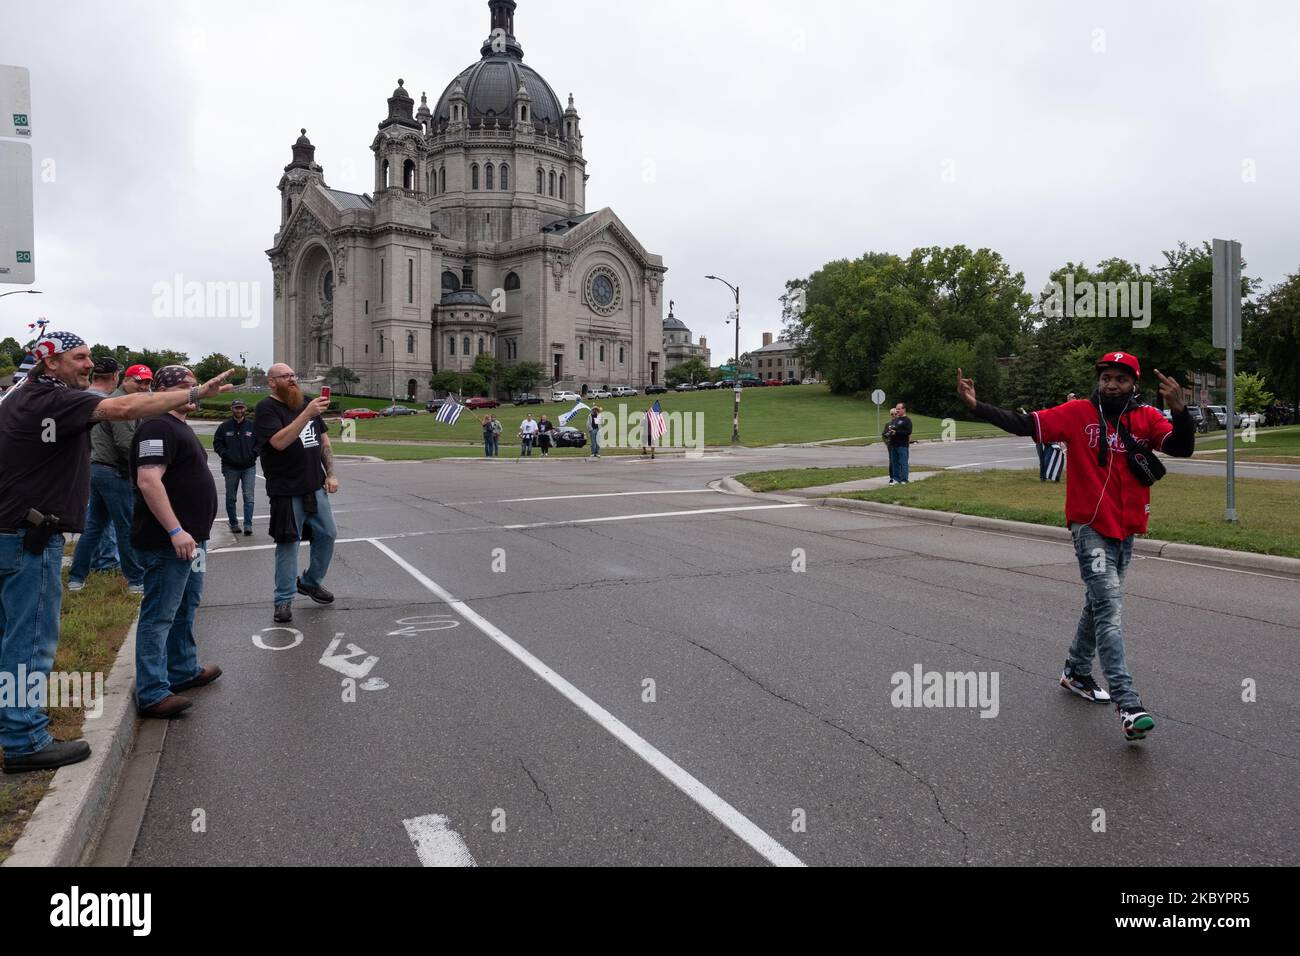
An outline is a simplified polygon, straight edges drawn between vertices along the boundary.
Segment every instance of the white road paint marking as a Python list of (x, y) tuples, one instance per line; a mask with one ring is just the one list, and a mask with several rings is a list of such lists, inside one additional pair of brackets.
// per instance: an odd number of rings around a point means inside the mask
[(975, 468), (990, 465), (1023, 461), (1037, 461), (1037, 456), (1029, 456), (1023, 457), (995, 460), (974, 462), (960, 465), (948, 466), (943, 470), (960, 470), (970, 468)]
[(477, 864), (460, 835), (450, 829), (450, 818), (440, 815), (431, 815), (402, 821), (423, 867), (476, 867)]
[(707, 489), (645, 491), (557, 496), (443, 503), (445, 507), (491, 504), (496, 503), (527, 503), (572, 500), (635, 496), (682, 495), (689, 494), (708, 494), (721, 493)]
[(428, 590), (585, 713), (769, 862), (781, 866), (803, 866), (803, 862), (741, 813), (602, 707), (491, 623), (429, 578), (378, 539), (371, 539), (371, 543)]
[[(361, 680), (367, 677), (379, 660), (379, 657), (371, 654), (351, 643), (346, 646), (346, 653), (336, 654), (344, 635), (339, 633), (331, 642), (319, 661), (320, 664), (341, 674), (346, 677)], [(362, 657), (361, 662), (353, 662), (351, 658)]]
[[(259, 633), (252, 635), (252, 642), (260, 649), (270, 651), (286, 651), (297, 647), (303, 643), (304, 637), (303, 633), (296, 629), (284, 627), (272, 627), (265, 629)], [(293, 642), (284, 646), (272, 646), (265, 643), (264, 637), (277, 632), (293, 635)]]
[(402, 627), (398, 630), (390, 632), (386, 636), (413, 636), (420, 633), (432, 632), (457, 628), (460, 626), (460, 622), (449, 615), (428, 616), (408, 618), (394, 622)]

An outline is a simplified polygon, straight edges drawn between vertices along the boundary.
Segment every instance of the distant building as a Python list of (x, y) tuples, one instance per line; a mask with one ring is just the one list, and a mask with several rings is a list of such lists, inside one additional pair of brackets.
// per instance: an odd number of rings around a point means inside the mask
[(708, 368), (711, 364), (711, 354), (705, 338), (701, 337), (698, 344), (691, 344), (692, 334), (690, 330), (674, 313), (675, 302), (670, 301), (669, 313), (663, 324), (664, 338), (665, 372), (693, 358), (700, 358)]
[(773, 333), (763, 333), (763, 344), (761, 348), (750, 353), (752, 375), (763, 380), (777, 379), (801, 381), (805, 378), (816, 378), (815, 373), (805, 367), (804, 360), (796, 355), (794, 344), (788, 341), (773, 342)]

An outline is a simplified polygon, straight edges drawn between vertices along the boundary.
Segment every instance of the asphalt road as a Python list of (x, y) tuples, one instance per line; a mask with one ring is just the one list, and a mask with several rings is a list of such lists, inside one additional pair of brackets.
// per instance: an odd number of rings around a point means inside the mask
[[(1300, 581), (1136, 557), (1125, 591), (1128, 664), (1159, 727), (1143, 744), (1126, 744), (1113, 710), (1072, 697), (1055, 684), (1082, 603), (1077, 564), (1066, 544), (725, 495), (706, 488), (710, 480), (747, 470), (884, 460), (875, 449), (771, 449), (686, 460), (498, 460), (344, 465), (336, 507), (341, 539), (328, 582), (339, 598), (330, 609), (298, 602), (293, 632), (271, 629), (272, 552), (264, 533), (212, 554), (199, 630), (202, 658), (226, 668), (222, 680), (193, 694), (197, 705), (171, 726), (132, 862), (138, 865), (412, 865), (474, 861), (481, 865), (1042, 864), (1297, 864)], [(896, 708), (892, 675), (921, 670), (998, 675), (993, 707)], [(1035, 460), (1023, 441), (917, 447), (913, 460), (944, 465), (943, 454), (1019, 468)], [(1257, 702), (1242, 702), (1244, 680), (1257, 687)]]

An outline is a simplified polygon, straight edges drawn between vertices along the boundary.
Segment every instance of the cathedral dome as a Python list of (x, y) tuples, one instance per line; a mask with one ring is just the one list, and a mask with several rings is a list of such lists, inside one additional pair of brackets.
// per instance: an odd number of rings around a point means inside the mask
[(530, 119), (538, 132), (551, 128), (564, 139), (564, 108), (551, 87), (539, 73), (522, 63), (523, 51), (514, 35), (514, 2), (489, 2), (492, 15), (492, 32), (481, 48), (482, 59), (464, 70), (448, 84), (432, 113), (435, 129), (449, 122), (452, 114), (450, 102), (459, 85), (467, 100), (469, 126), (476, 127), (496, 121), (501, 127), (512, 125), (515, 98), (522, 84), (531, 99)]
[(689, 331), (688, 327), (679, 319), (675, 315), (673, 309), (674, 304), (670, 303), (670, 307), (669, 314), (662, 324), (665, 331)]
[(447, 292), (442, 296), (440, 304), (445, 307), (452, 306), (468, 306), (486, 308), (491, 308), (490, 303), (481, 295), (471, 289), (463, 289), (452, 292)]

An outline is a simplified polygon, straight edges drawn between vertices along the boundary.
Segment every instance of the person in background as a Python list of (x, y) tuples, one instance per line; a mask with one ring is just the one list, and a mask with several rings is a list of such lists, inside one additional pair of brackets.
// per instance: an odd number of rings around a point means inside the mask
[(500, 457), (500, 443), (503, 427), (501, 421), (498, 417), (494, 416), (492, 418), (493, 446), (493, 452), (492, 453), (494, 457)]
[[(298, 383), (296, 373), (288, 365), (276, 364), (268, 371), (271, 395), (259, 403), (255, 412), (255, 430), (271, 513), (269, 532), (276, 543), (274, 604), (274, 623), (292, 623), (292, 605), (295, 593), (305, 595), (321, 606), (334, 603), (334, 595), (322, 586), (331, 563), (337, 531), (329, 499), (339, 488), (327, 426), (321, 415), (328, 410), (330, 400), (321, 396), (309, 402)], [(298, 557), (302, 540), (310, 540), (310, 563), (306, 575), (298, 577)]]
[(538, 432), (537, 422), (528, 413), (520, 426), (519, 437), (521, 441), (521, 457), (531, 457), (533, 448)]
[[(66, 588), (72, 592), (81, 591), (94, 562), (104, 560), (103, 543), (106, 531), (112, 529), (116, 555), (131, 594), (143, 594), (143, 570), (130, 547), (130, 535), (134, 494), (129, 472), (132, 439), (137, 423), (133, 421), (103, 421), (91, 428), (91, 494), (87, 511), (86, 530), (77, 543)], [(118, 363), (110, 357), (96, 361), (89, 393), (114, 398), (146, 392), (152, 383), (152, 372), (147, 366), (137, 365), (128, 368), (122, 384), (118, 387)]]
[(240, 399), (231, 404), (232, 417), (219, 426), (214, 436), (213, 449), (220, 458), (225, 485), (225, 501), (230, 530), (235, 534), (240, 533), (237, 509), (239, 491), (243, 489), (243, 536), (252, 536), (256, 485), (257, 442), (253, 423), (247, 418), (247, 404)]
[(493, 416), (489, 415), (483, 419), (482, 425), (485, 453), (485, 457), (495, 457), (494, 446), (496, 437), (496, 433), (493, 428)]
[[(144, 593), (136, 635), (136, 704), (140, 717), (169, 719), (188, 709), (193, 702), (181, 693), (210, 684), (222, 675), (221, 667), (199, 664), (193, 625), (202, 596), (205, 574), (206, 546), (217, 512), (216, 485), (207, 463), (207, 453), (186, 421), (189, 404), (140, 423), (134, 436), (131, 471), (137, 493), (130, 541), (144, 568)], [(188, 393), (198, 384), (190, 369), (180, 366), (168, 366), (157, 371), (156, 384), (158, 393)]]
[(594, 406), (590, 411), (588, 425), (591, 447), (591, 456), (594, 460), (600, 458), (600, 429), (603, 423), (602, 416), (602, 411), (600, 406)]
[(552, 446), (552, 436), (555, 426), (551, 423), (546, 415), (542, 415), (538, 423), (538, 441), (542, 457), (548, 457)]

